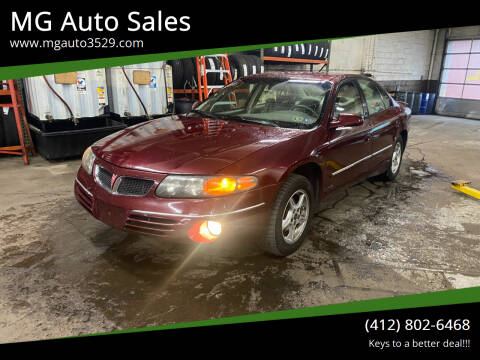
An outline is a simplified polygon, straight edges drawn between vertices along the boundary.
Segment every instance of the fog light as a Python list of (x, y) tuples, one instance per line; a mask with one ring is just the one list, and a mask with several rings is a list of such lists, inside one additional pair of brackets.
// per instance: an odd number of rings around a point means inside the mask
[(204, 243), (212, 242), (218, 238), (222, 231), (222, 227), (221, 223), (214, 221), (205, 221), (196, 223), (192, 226), (188, 232), (189, 237), (195, 242)]
[(221, 234), (222, 230), (222, 228), (221, 223), (214, 221), (207, 221), (207, 226), (208, 230), (211, 234), (215, 236), (219, 236)]

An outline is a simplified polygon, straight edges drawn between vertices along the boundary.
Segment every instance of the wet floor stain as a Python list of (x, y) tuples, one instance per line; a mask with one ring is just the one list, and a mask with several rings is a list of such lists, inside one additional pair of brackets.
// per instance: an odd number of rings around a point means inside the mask
[(102, 263), (90, 271), (82, 285), (89, 301), (97, 307), (108, 309), (105, 315), (123, 327), (128, 327), (134, 324), (150, 325), (177, 322), (179, 315), (186, 321), (238, 315), (253, 312), (278, 310), (288, 306), (281, 297), (287, 289), (295, 290), (298, 286), (285, 275), (289, 260), (271, 257), (262, 253), (249, 243), (253, 239), (235, 239), (243, 241), (236, 244), (222, 244), (214, 246), (167, 244), (156, 244), (155, 240), (129, 235), (124, 241), (108, 249), (102, 256)]

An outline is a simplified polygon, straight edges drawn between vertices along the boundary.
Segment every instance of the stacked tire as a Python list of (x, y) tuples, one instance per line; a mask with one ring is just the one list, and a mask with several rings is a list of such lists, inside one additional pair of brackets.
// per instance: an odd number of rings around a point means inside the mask
[(233, 54), (229, 56), (229, 62), (231, 70), (232, 80), (235, 80), (242, 77), (255, 74), (264, 73), (264, 67), (261, 60), (259, 56), (244, 54)]
[(167, 62), (172, 68), (173, 85), (174, 89), (189, 89), (196, 86), (196, 64), (194, 58), (187, 58), (185, 59), (171, 60)]
[(226, 75), (225, 73), (217, 72), (210, 72), (209, 74), (208, 70), (212, 70), (215, 71), (222, 70), (221, 62), (218, 58), (214, 57), (207, 57), (205, 58), (205, 62), (207, 73), (207, 80), (208, 84), (213, 85), (224, 85), (224, 78)]
[[(197, 84), (197, 70), (195, 58), (185, 58), (187, 59), (171, 60), (167, 63), (172, 66), (173, 85), (175, 89), (188, 89), (195, 88)], [(232, 80), (242, 77), (254, 74), (263, 73), (264, 69), (260, 57), (254, 55), (242, 54), (233, 54), (228, 56), (230, 66), (231, 70)], [(224, 85), (224, 79), (227, 74), (220, 72), (209, 72), (207, 75), (207, 81), (209, 85)], [(221, 61), (215, 57), (205, 57), (206, 70), (221, 70)]]
[(324, 60), (328, 59), (329, 47), (329, 41), (322, 42), (304, 43), (285, 46), (281, 46), (270, 48), (263, 49), (265, 56), (279, 57), (286, 58), (293, 58), (315, 60)]

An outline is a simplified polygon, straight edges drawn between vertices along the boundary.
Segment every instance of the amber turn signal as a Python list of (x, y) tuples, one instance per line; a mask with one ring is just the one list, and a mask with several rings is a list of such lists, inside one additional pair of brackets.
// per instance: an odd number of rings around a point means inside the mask
[(231, 177), (220, 177), (216, 178), (211, 178), (205, 181), (203, 188), (203, 192), (208, 195), (213, 196), (229, 194), (235, 191), (237, 185), (235, 179)]
[(236, 191), (242, 191), (250, 189), (257, 185), (257, 178), (250, 176), (235, 178), (231, 177), (226, 177), (210, 178), (204, 182), (203, 191), (206, 195), (215, 196), (224, 195), (232, 193)]
[(221, 177), (217, 178), (211, 178), (203, 183), (203, 192), (208, 195), (214, 196), (219, 195), (224, 195), (229, 194), (235, 191), (237, 187), (237, 182), (234, 178), (228, 177)]

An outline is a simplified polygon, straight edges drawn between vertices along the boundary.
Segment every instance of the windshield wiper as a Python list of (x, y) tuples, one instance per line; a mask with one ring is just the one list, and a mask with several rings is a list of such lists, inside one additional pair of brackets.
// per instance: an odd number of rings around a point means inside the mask
[(269, 125), (271, 125), (275, 127), (280, 127), (274, 120), (262, 119), (262, 120), (251, 118), (244, 118), (242, 117), (245, 121), (250, 122), (252, 122), (265, 125), (265, 123)]
[(264, 125), (271, 125), (275, 127), (279, 127), (279, 125), (273, 120), (263, 119), (261, 120), (249, 117), (246, 117), (237, 115), (217, 114), (215, 115), (219, 117), (228, 120), (239, 121), (246, 122), (250, 122), (259, 124)]
[(205, 117), (213, 118), (216, 115), (214, 114), (213, 114), (206, 112), (194, 109), (189, 112), (194, 113), (195, 113)]

